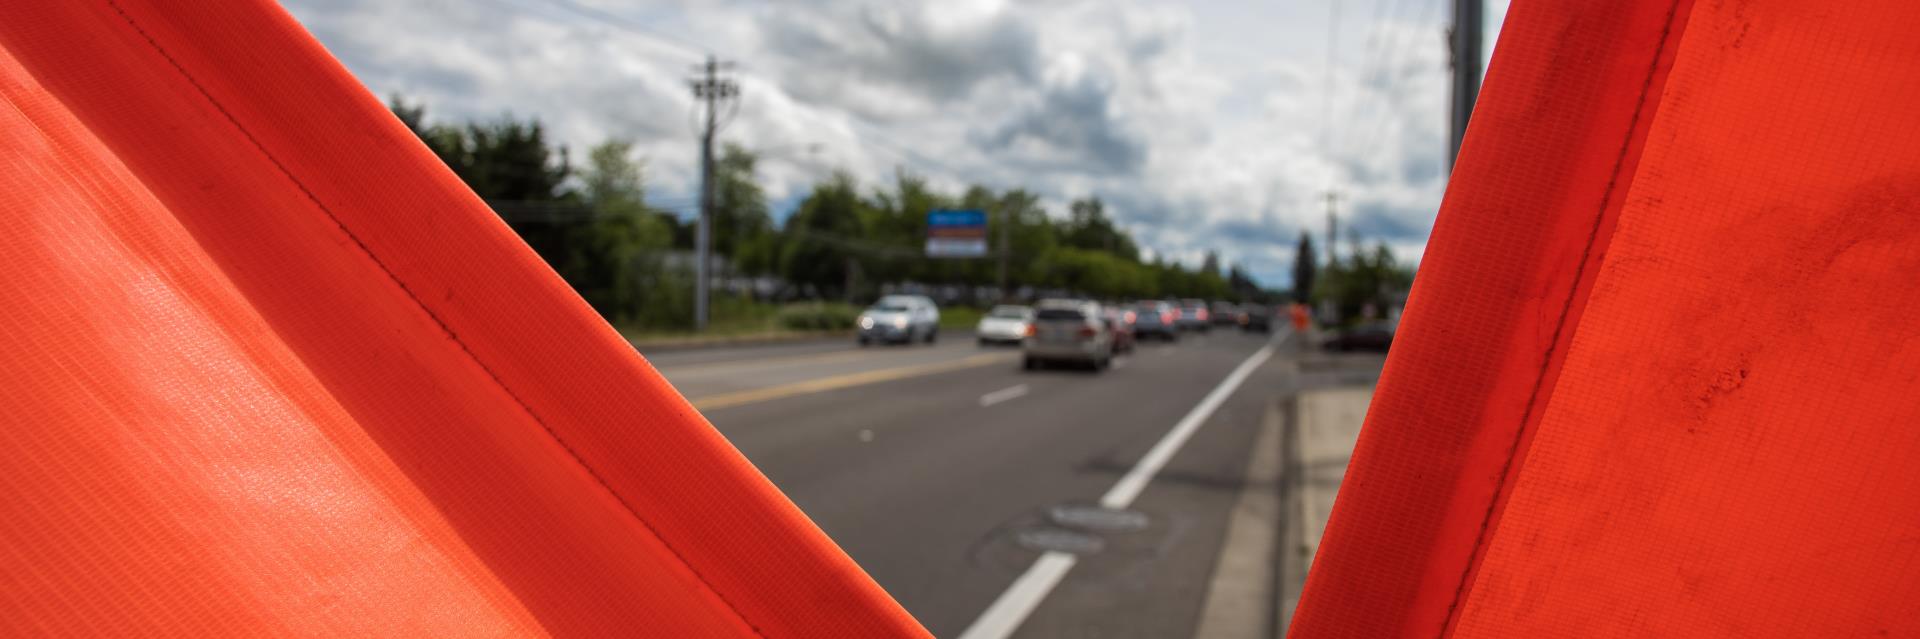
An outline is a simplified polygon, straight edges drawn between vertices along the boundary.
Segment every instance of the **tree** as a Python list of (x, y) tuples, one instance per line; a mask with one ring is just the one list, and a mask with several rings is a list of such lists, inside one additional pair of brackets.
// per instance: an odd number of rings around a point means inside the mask
[(1299, 236), (1293, 268), (1293, 300), (1299, 303), (1309, 303), (1313, 298), (1314, 286), (1318, 264), (1311, 236), (1303, 230)]
[(671, 242), (671, 231), (661, 218), (645, 207), (642, 165), (631, 158), (632, 143), (613, 139), (590, 149), (587, 169), (581, 173), (581, 193), (592, 213), (588, 223), (572, 227), (572, 244), (579, 247), (580, 259), (562, 273), (603, 316), (616, 321), (642, 321), (654, 325), (677, 325), (691, 315), (669, 301), (686, 295), (664, 272), (660, 258)]
[(1046, 274), (1041, 259), (1058, 247), (1058, 237), (1052, 221), (1040, 205), (1038, 196), (1025, 190), (1014, 189), (1000, 195), (997, 202), (998, 208), (1009, 227), (1009, 288), (1017, 288), (1023, 283), (1030, 285), (1044, 281)]
[(1095, 196), (1073, 201), (1069, 207), (1069, 218), (1061, 228), (1061, 244), (1071, 247), (1106, 252), (1132, 262), (1138, 262), (1138, 247), (1130, 236), (1118, 228), (1106, 214), (1103, 202)]
[(1210, 250), (1205, 253), (1200, 271), (1202, 274), (1220, 277), (1220, 261), (1217, 251)]
[(1398, 264), (1391, 250), (1383, 243), (1378, 243), (1373, 251), (1358, 250), (1358, 242), (1350, 258), (1330, 266), (1321, 273), (1315, 288), (1316, 299), (1331, 301), (1342, 319), (1350, 322), (1360, 319), (1370, 304), (1376, 312), (1382, 312), (1411, 286), (1413, 271)]
[(426, 130), (425, 123), (425, 104), (409, 104), (400, 93), (392, 93), (389, 98), (388, 107), (400, 121), (418, 136), (424, 139)]
[(762, 273), (772, 270), (773, 263), (771, 235), (773, 226), (764, 193), (755, 177), (757, 156), (739, 145), (728, 143), (715, 163), (715, 188), (716, 200), (712, 221), (712, 247), (717, 254), (729, 257), (737, 267), (750, 273)]
[(1260, 288), (1236, 263), (1229, 266), (1226, 282), (1232, 296), (1244, 300), (1253, 301), (1260, 297)]
[(902, 169), (897, 170), (892, 191), (876, 189), (870, 204), (864, 209), (868, 238), (896, 250), (872, 250), (863, 252), (864, 262), (870, 272), (901, 280), (948, 281), (953, 279), (953, 262), (949, 260), (925, 259), (919, 256), (927, 231), (927, 216), (932, 210), (951, 207), (953, 200), (933, 190), (924, 177)]
[(825, 182), (815, 185), (813, 192), (802, 202), (787, 223), (783, 233), (779, 271), (793, 284), (810, 288), (822, 298), (850, 298), (857, 294), (859, 270), (854, 252), (849, 250), (850, 242), (864, 236), (866, 206), (859, 196), (857, 183), (850, 174), (839, 172)]
[(463, 135), (458, 127), (443, 126), (430, 126), (427, 122), (425, 105), (421, 103), (410, 104), (400, 94), (396, 93), (390, 97), (389, 106), (399, 120), (411, 130), (438, 157), (450, 168), (454, 168), (463, 153)]
[(466, 131), (461, 165), (454, 166), (481, 197), (491, 200), (540, 202), (558, 199), (562, 184), (571, 172), (564, 148), (552, 149), (547, 145), (544, 128), (537, 120), (520, 121), (509, 115), (493, 122), (468, 124)]

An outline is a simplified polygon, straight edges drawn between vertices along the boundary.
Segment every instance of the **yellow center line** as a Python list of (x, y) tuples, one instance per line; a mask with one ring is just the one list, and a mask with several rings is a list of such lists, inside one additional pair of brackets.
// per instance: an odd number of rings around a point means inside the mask
[(922, 376), (1012, 361), (1015, 356), (1009, 352), (974, 355), (960, 359), (849, 374), (769, 387), (731, 392), (689, 399), (694, 407), (701, 410), (709, 410), (882, 382)]
[(770, 367), (800, 364), (820, 364), (855, 359), (868, 356), (882, 355), (872, 350), (857, 350), (831, 351), (823, 353), (817, 353), (743, 361), (732, 361), (696, 364), (678, 367), (670, 366), (656, 366), (664, 373), (671, 373), (670, 377), (686, 377), (744, 370), (763, 370)]

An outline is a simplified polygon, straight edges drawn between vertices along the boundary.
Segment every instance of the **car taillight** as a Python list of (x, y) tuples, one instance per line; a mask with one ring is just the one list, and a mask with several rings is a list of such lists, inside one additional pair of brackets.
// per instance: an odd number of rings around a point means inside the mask
[(1029, 323), (1026, 327), (1024, 332), (1025, 336), (1031, 337), (1037, 335), (1037, 325)]
[(1092, 327), (1082, 327), (1078, 333), (1079, 338), (1083, 340), (1091, 339), (1097, 335), (1097, 331)]
[(1203, 321), (1208, 319), (1209, 315), (1208, 311), (1201, 309), (1196, 312), (1196, 318)]
[(1138, 317), (1133, 311), (1126, 311), (1123, 316), (1123, 321), (1128, 324), (1134, 323)]
[(1165, 311), (1160, 314), (1162, 324), (1171, 324), (1175, 322), (1172, 311)]

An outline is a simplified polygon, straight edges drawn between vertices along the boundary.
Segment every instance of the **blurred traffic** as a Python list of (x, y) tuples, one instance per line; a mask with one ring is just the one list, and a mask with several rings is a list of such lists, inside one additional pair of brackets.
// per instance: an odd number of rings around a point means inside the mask
[[(292, 0), (292, 9), (330, 48), (351, 51), (419, 41), (406, 51), (343, 56), (362, 78), (377, 78), (394, 114), (723, 435), (936, 637), (1123, 637), (1256, 636), (1279, 616), (1278, 577), (1242, 568), (1278, 569), (1274, 520), (1255, 526), (1270, 546), (1250, 549), (1234, 518), (1275, 472), (1248, 451), (1277, 454), (1306, 388), (1367, 383), (1390, 345), (1446, 175), (1443, 25), (1432, 2), (1342, 13), (1343, 3), (987, 3), (865, 0), (787, 5), (507, 0), (475, 13), (488, 35), (478, 38), (430, 2), (350, 3)], [(405, 30), (406, 38), (364, 37), (367, 24)]]

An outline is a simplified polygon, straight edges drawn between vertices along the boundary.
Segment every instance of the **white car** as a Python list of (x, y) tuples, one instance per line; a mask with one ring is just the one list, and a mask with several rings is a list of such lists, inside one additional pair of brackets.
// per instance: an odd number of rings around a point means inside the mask
[(999, 305), (992, 308), (979, 322), (977, 332), (979, 343), (983, 346), (995, 344), (1019, 344), (1025, 338), (1032, 323), (1034, 312), (1030, 307), (1017, 305)]
[(862, 312), (857, 319), (858, 333), (858, 343), (863, 346), (873, 342), (890, 343), (912, 343), (918, 341), (933, 343), (937, 338), (939, 319), (938, 308), (930, 298), (918, 295), (889, 295), (883, 297), (872, 306)]
[(1044, 300), (1035, 306), (1036, 311), (1032, 330), (1024, 342), (1024, 368), (1031, 370), (1055, 363), (1068, 363), (1084, 365), (1097, 372), (1106, 369), (1111, 362), (1113, 334), (1098, 304), (1080, 300)]

